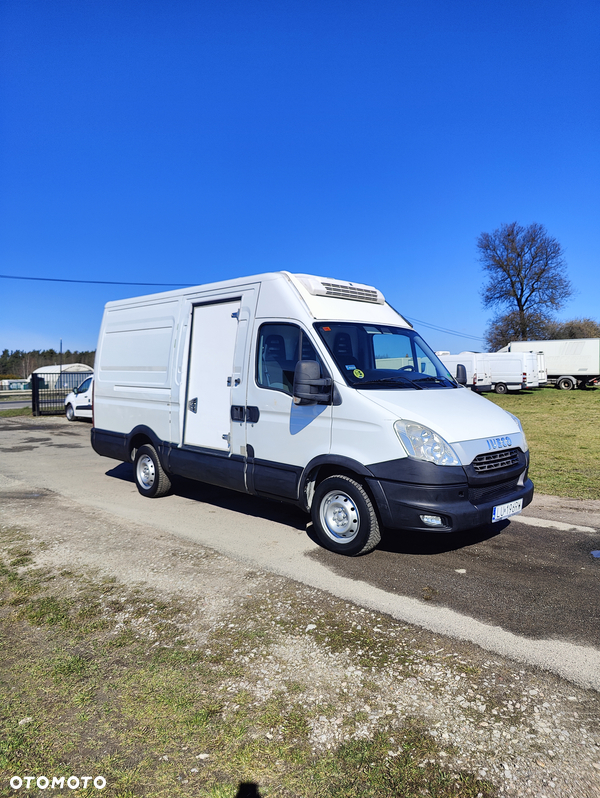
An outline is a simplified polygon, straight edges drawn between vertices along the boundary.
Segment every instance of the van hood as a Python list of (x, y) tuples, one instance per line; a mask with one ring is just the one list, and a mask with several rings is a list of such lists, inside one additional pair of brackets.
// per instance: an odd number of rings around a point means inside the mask
[(514, 435), (520, 433), (518, 425), (508, 413), (490, 401), (468, 389), (457, 388), (453, 389), (409, 390), (358, 390), (360, 394), (391, 413), (395, 419), (405, 419), (423, 424), (439, 434), (449, 443), (492, 438), (499, 436)]

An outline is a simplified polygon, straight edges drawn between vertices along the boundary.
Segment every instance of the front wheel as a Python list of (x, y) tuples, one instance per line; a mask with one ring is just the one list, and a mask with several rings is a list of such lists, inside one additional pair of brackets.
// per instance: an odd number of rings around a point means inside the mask
[(71, 421), (75, 421), (75, 417), (74, 410), (71, 404), (67, 404), (65, 412), (67, 420)]
[(137, 450), (134, 463), (134, 473), (137, 488), (141, 495), (151, 498), (159, 497), (168, 493), (171, 487), (171, 483), (169, 477), (163, 469), (157, 454), (153, 446), (148, 444), (142, 446)]
[(334, 552), (350, 556), (364, 554), (375, 548), (381, 539), (379, 524), (371, 499), (362, 485), (353, 479), (344, 475), (336, 475), (324, 479), (316, 489), (311, 508), (311, 516), (317, 536), (323, 546)]

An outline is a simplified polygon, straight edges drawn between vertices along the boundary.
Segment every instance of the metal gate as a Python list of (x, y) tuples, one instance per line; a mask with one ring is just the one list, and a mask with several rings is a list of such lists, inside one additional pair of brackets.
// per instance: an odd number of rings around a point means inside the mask
[(32, 412), (34, 416), (63, 414), (65, 410), (64, 401), (67, 395), (82, 383), (85, 379), (92, 376), (92, 372), (50, 372), (46, 373), (33, 373), (31, 378), (32, 394)]

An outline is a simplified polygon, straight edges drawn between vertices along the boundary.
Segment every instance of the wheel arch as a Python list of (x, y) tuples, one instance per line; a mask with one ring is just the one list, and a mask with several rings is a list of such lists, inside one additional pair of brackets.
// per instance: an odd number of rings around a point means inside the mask
[(134, 462), (137, 450), (145, 444), (149, 444), (154, 447), (161, 461), (163, 468), (165, 467), (162, 442), (151, 429), (145, 425), (138, 425), (129, 434), (127, 442), (127, 447), (129, 462)]
[(340, 455), (320, 455), (309, 462), (301, 475), (299, 486), (299, 504), (304, 511), (310, 512), (315, 489), (325, 478), (336, 475), (343, 475), (355, 479), (361, 483), (370, 496), (383, 524), (387, 524), (390, 518), (390, 509), (384, 492), (379, 481), (365, 465), (351, 458)]
[[(572, 375), (565, 374), (558, 377), (555, 384), (557, 388), (564, 390), (571, 390), (576, 388), (578, 384), (577, 378)], [(563, 383), (570, 383), (571, 387), (569, 388), (563, 387)]]

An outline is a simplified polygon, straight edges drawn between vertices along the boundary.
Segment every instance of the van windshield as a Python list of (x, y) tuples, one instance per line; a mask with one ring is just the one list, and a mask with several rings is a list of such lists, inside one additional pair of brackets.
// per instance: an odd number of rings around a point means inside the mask
[(404, 328), (373, 324), (337, 322), (315, 324), (315, 328), (327, 347), (347, 383), (352, 386), (368, 389), (414, 389), (421, 390), (459, 387), (448, 370), (415, 331)]

